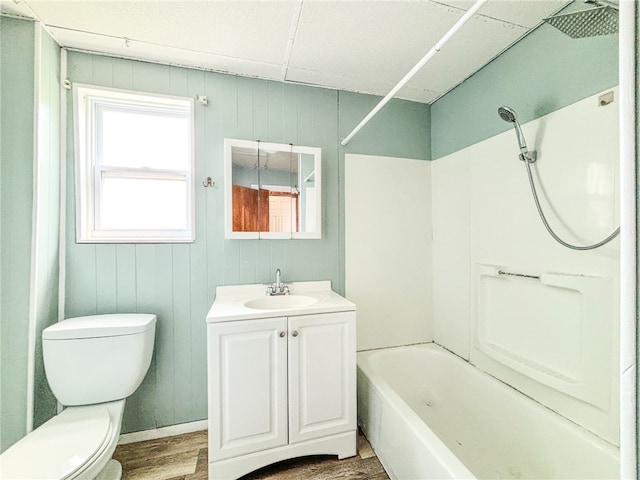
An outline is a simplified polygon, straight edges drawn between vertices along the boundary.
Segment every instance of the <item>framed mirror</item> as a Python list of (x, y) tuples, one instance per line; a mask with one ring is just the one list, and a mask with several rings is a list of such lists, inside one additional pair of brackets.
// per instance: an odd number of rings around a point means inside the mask
[(321, 239), (321, 148), (234, 139), (224, 139), (225, 185), (225, 238), (232, 239), (246, 238), (251, 239)]

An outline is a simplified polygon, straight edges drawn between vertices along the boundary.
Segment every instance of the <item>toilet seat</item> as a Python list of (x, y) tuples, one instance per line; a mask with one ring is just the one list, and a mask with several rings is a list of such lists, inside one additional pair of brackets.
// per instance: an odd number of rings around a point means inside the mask
[(13, 445), (0, 456), (0, 479), (23, 480), (66, 480), (76, 477), (99, 457), (109, 443), (113, 428), (107, 407), (102, 404), (68, 408)]

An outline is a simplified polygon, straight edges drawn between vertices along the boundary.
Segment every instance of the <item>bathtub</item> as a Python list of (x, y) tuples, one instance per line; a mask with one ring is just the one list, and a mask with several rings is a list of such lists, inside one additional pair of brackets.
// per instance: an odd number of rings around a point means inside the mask
[(619, 449), (485, 373), (437, 345), (432, 343), (362, 352), (358, 353), (358, 422), (391, 478), (400, 480), (477, 478), (482, 479), (513, 478), (548, 479), (619, 479)]

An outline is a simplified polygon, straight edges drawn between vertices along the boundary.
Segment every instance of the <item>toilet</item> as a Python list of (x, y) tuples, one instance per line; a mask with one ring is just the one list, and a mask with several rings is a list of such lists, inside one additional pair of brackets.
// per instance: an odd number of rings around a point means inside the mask
[(108, 314), (73, 318), (61, 321), (44, 330), (42, 336), (44, 362), (47, 379), (52, 391), (60, 403), (65, 406), (63, 411), (9, 448), (0, 457), (0, 480), (119, 480), (123, 472), (119, 462), (111, 458), (119, 439), (125, 401), (140, 385), (150, 365), (154, 346), (156, 315), (147, 314)]

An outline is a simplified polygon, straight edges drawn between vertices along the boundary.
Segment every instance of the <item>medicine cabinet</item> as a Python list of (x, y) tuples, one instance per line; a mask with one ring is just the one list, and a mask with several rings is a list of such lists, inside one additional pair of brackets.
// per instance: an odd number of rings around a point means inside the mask
[(321, 148), (234, 139), (224, 139), (225, 189), (225, 239), (321, 239)]

